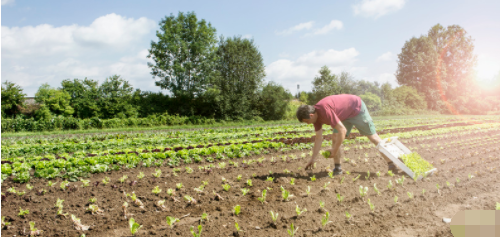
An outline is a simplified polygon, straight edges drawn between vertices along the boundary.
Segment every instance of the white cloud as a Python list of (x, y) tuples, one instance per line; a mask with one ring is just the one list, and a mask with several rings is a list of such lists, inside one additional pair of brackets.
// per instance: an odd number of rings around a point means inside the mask
[(376, 59), (376, 63), (377, 62), (392, 61), (395, 60), (395, 56), (394, 54), (390, 52), (387, 52), (383, 54)]
[(381, 73), (375, 80), (381, 84), (388, 82), (393, 85), (397, 85), (397, 81), (395, 76), (394, 73)]
[(301, 23), (290, 28), (286, 30), (278, 32), (275, 33), (278, 35), (288, 35), (298, 31), (311, 29), (314, 23), (314, 21), (308, 21), (310, 22)]
[(360, 15), (365, 17), (374, 18), (378, 18), (391, 12), (394, 12), (402, 9), (406, 2), (406, 0), (363, 0), (362, 2), (355, 5), (353, 5), (354, 15)]
[(115, 14), (109, 14), (98, 18), (88, 26), (70, 25), (56, 27), (46, 24), (36, 26), (14, 27), (10, 28), (2, 26), (2, 81), (9, 80), (21, 85), (28, 96), (33, 96), (42, 83), (48, 83), (54, 87), (59, 87), (63, 79), (83, 78), (87, 77), (92, 79), (101, 81), (110, 76), (116, 74), (129, 81), (135, 88), (139, 87), (143, 90), (157, 90), (147, 67), (147, 47), (154, 36), (155, 22), (144, 17), (136, 19), (128, 18)]
[(1, 0), (1, 4), (2, 6), (7, 5), (11, 5), (16, 1), (14, 0)]
[(316, 35), (320, 35), (325, 34), (335, 29), (339, 29), (339, 30), (343, 28), (343, 23), (340, 21), (336, 20), (332, 20), (329, 24), (321, 28), (314, 31), (315, 36)]
[(318, 73), (321, 67), (326, 65), (334, 73), (339, 73), (343, 70), (350, 70), (354, 68), (353, 65), (359, 53), (355, 48), (351, 48), (340, 51), (337, 51), (332, 49), (328, 50), (313, 51), (299, 57), (295, 60), (281, 59), (267, 65), (266, 70), (267, 80), (275, 81), (294, 93), (296, 92), (296, 85), (300, 83), (301, 91), (310, 91), (312, 82), (314, 78)]

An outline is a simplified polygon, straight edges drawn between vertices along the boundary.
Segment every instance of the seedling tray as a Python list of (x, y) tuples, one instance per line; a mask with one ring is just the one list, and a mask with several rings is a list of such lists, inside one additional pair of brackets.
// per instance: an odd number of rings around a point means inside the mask
[[(401, 155), (413, 153), (397, 139), (399, 137), (391, 137), (382, 140), (377, 146), (377, 149), (385, 155), (398, 167), (407, 174), (413, 179), (415, 178), (415, 173), (404, 164), (399, 158)], [(438, 170), (435, 168), (425, 172), (425, 176), (431, 175)], [(424, 177), (420, 175), (417, 178), (418, 181)]]

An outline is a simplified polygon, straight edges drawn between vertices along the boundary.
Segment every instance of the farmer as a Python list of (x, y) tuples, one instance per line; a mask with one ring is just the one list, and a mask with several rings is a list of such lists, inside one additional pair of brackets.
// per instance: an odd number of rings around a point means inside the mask
[[(353, 126), (356, 126), (361, 135), (365, 135), (373, 144), (377, 145), (382, 139), (376, 134), (375, 126), (364, 102), (357, 95), (341, 94), (328, 96), (319, 101), (316, 105), (301, 105), (297, 110), (296, 115), (299, 121), (314, 125), (316, 135), (314, 144), (312, 157), (304, 169), (311, 169), (316, 159), (321, 148), (323, 138), (322, 133), (322, 124), (330, 125), (333, 129), (332, 138), (332, 147), (329, 151), (334, 160), (335, 167), (333, 171), (334, 175), (342, 174), (341, 163), (341, 145), (343, 141), (350, 133)], [(399, 171), (398, 169), (389, 158), (382, 154), (382, 156), (388, 163), (388, 169), (396, 173)]]

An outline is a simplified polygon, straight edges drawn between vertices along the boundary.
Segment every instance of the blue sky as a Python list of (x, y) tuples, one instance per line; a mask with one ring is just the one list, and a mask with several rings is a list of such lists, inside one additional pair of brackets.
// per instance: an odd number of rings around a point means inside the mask
[(161, 91), (154, 84), (146, 58), (151, 40), (156, 40), (155, 33), (162, 18), (180, 12), (194, 11), (199, 19), (204, 19), (217, 29), (217, 34), (229, 37), (240, 35), (244, 37), (253, 38), (263, 57), (267, 75), (265, 80), (278, 82), (295, 94), (298, 83), (302, 90), (310, 90), (312, 81), (322, 66), (326, 65), (335, 73), (348, 70), (357, 80), (385, 82), (397, 85), (394, 75), (397, 68), (397, 56), (407, 39), (425, 34), (435, 24), (446, 26), (456, 24), (464, 28), (475, 41), (475, 53), (478, 57), (477, 76), (485, 84), (500, 72), (500, 13), (500, 1), (438, 0), (391, 0), (281, 1), (91, 1), (68, 1), (2, 0), (1, 12), (2, 50), (2, 81), (12, 81), (22, 86), (29, 97), (34, 95), (41, 84), (46, 83), (58, 88), (63, 79), (89, 78), (101, 81), (114, 74), (120, 75), (135, 87), (142, 90)]

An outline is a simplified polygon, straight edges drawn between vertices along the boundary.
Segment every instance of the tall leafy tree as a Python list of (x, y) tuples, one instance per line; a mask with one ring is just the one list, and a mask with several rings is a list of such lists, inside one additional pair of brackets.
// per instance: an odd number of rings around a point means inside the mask
[[(74, 109), (70, 105), (70, 100), (71, 98), (69, 94), (65, 91), (50, 87), (50, 84), (45, 83), (40, 86), (35, 96), (35, 101), (41, 104), (40, 110), (39, 114), (47, 114), (47, 111), (54, 115), (59, 115), (68, 116), (74, 114)], [(48, 118), (44, 115), (43, 118)]]
[(243, 39), (240, 37), (227, 38), (221, 37), (217, 53), (217, 60), (216, 69), (219, 75), (213, 79), (211, 84), (217, 88), (221, 97), (219, 105), (221, 117), (232, 118), (241, 117), (241, 118), (253, 116), (252, 106), (256, 101), (256, 94), (265, 76), (265, 68), (261, 54), (255, 45), (253, 40)]
[(2, 83), (1, 92), (1, 107), (2, 117), (12, 117), (20, 112), (20, 108), (24, 106), (24, 102), (25, 100), (26, 94), (23, 93), (23, 89), (18, 85), (12, 82), (6, 81)]
[(99, 92), (100, 96), (98, 102), (101, 112), (99, 117), (106, 119), (111, 118), (118, 118), (137, 117), (138, 113), (136, 107), (132, 103), (133, 88), (128, 81), (124, 80), (118, 75), (114, 75), (109, 77), (103, 82), (99, 88)]
[(256, 108), (260, 113), (259, 115), (265, 120), (279, 120), (284, 118), (287, 111), (287, 107), (289, 102), (291, 98), (293, 98), (292, 94), (282, 86), (273, 82), (268, 82), (257, 95), (258, 100), (256, 104)]
[(340, 85), (339, 87), (338, 79), (336, 75), (331, 73), (331, 72), (327, 66), (323, 66), (319, 71), (320, 75), (314, 78), (313, 83), (312, 96), (309, 96), (309, 104), (316, 104), (320, 100), (327, 96), (333, 95), (335, 94), (339, 94), (340, 90)]
[(67, 79), (62, 81), (62, 90), (66, 92), (70, 95), (70, 104), (75, 110), (74, 116), (80, 118), (85, 118), (98, 117), (100, 112), (100, 108), (98, 104), (99, 94), (99, 88), (98, 81), (93, 80), (85, 78), (84, 80), (78, 79), (71, 80)]
[(216, 29), (204, 20), (198, 20), (194, 12), (189, 12), (185, 14), (180, 11), (177, 17), (172, 14), (159, 22), (160, 29), (155, 33), (159, 40), (156, 42), (152, 41), (148, 57), (152, 59), (155, 63), (148, 63), (152, 76), (161, 79), (155, 83), (163, 89), (168, 89), (176, 97), (180, 97), (185, 98), (188, 102), (197, 96), (203, 93), (214, 74), (215, 53), (217, 44)]
[(405, 43), (401, 53), (398, 56), (398, 68), (396, 74), (397, 81), (401, 85), (413, 86), (417, 91), (425, 96), (429, 108), (433, 109), (437, 109), (443, 100), (450, 101), (456, 100), (460, 96), (470, 93), (473, 72), (476, 64), (476, 57), (473, 53), (474, 46), (473, 40), (461, 26), (453, 25), (446, 28), (438, 24), (430, 29), (427, 35), (424, 35), (418, 38), (414, 37)]

